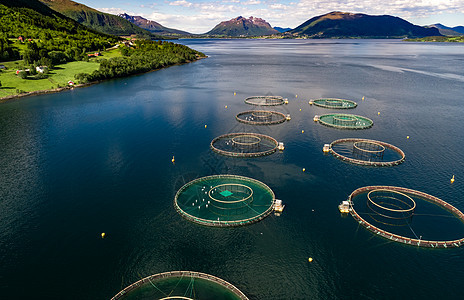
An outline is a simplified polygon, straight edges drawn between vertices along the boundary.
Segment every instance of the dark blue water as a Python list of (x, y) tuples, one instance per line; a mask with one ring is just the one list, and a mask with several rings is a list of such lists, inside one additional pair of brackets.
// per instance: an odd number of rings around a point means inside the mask
[[(142, 277), (171, 270), (194, 270), (218, 276), (235, 285), (252, 299), (332, 299), (459, 298), (464, 277), (464, 249), (421, 249), (399, 244), (377, 237), (358, 225), (351, 217), (342, 218), (336, 206), (354, 190), (365, 185), (395, 185), (419, 190), (434, 195), (464, 211), (464, 158), (462, 154), (464, 143), (464, 46), (455, 44), (427, 44), (396, 41), (214, 40), (186, 40), (179, 41), (207, 54), (209, 58), (193, 63), (57, 94), (25, 98), (0, 105), (0, 292), (2, 299), (109, 299), (122, 288)], [(236, 174), (254, 178), (267, 184), (286, 205), (282, 217), (270, 216), (257, 224), (236, 228), (210, 228), (190, 223), (176, 213), (173, 206), (174, 193), (184, 183), (195, 178), (214, 174)], [(322, 145), (347, 136), (381, 140), (399, 147), (406, 153), (406, 161), (395, 168), (373, 168), (348, 164), (322, 153)], [(285, 143), (286, 151), (261, 158), (248, 159), (230, 158), (212, 153), (208, 145), (214, 137), (230, 132), (257, 131)], [(373, 119), (374, 127), (361, 131), (338, 130), (312, 122), (313, 116), (334, 111), (308, 105), (308, 100), (322, 97), (350, 99), (358, 102), (358, 107), (350, 112)], [(290, 104), (275, 109), (292, 115), (292, 121), (273, 126), (250, 127), (235, 120), (236, 113), (252, 108), (243, 103), (244, 97), (268, 94), (289, 97)], [(173, 155), (177, 158), (175, 166), (170, 162)], [(457, 182), (449, 184), (454, 173)]]

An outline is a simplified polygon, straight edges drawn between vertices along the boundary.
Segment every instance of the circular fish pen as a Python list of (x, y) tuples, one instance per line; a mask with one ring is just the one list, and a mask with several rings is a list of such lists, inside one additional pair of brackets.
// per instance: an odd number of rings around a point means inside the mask
[(174, 271), (156, 274), (146, 277), (128, 286), (115, 295), (111, 300), (126, 300), (135, 299), (139, 300), (168, 299), (184, 299), (221, 300), (246, 300), (248, 299), (240, 290), (230, 283), (220, 278), (204, 273), (189, 271)]
[(278, 142), (273, 138), (269, 136), (256, 133), (229, 133), (217, 137), (211, 141), (210, 146), (213, 151), (223, 155), (237, 157), (256, 157), (269, 155), (275, 152), (278, 148)]
[(353, 138), (347, 138), (343, 139), (339, 139), (334, 141), (330, 144), (329, 151), (332, 155), (341, 160), (356, 164), (367, 166), (374, 166), (378, 167), (385, 166), (395, 166), (401, 164), (405, 159), (405, 154), (400, 148), (385, 142), (367, 139)]
[(254, 125), (272, 125), (282, 123), (286, 121), (286, 116), (282, 113), (273, 111), (255, 110), (241, 112), (236, 115), (237, 121), (247, 124)]
[(244, 225), (260, 221), (272, 212), (275, 200), (274, 192), (265, 184), (257, 180), (246, 177), (231, 175), (215, 175), (196, 179), (184, 185), (175, 195), (174, 204), (176, 211), (189, 221), (203, 225), (220, 227)]
[(322, 124), (326, 126), (333, 127), (341, 129), (365, 129), (369, 128), (373, 126), (373, 122), (371, 119), (361, 116), (349, 114), (327, 114), (319, 116), (318, 121)]
[(258, 106), (273, 106), (282, 105), (285, 103), (285, 99), (281, 96), (253, 96), (251, 97), (247, 97), (244, 101), (246, 104)]
[(328, 98), (323, 98), (319, 99), (311, 100), (310, 103), (320, 107), (334, 109), (351, 109), (357, 107), (357, 103), (353, 101), (344, 99)]
[[(350, 213), (359, 224), (375, 234), (392, 241), (404, 244), (422, 247), (437, 248), (460, 247), (464, 244), (464, 214), (452, 205), (434, 196), (418, 191), (405, 188), (389, 186), (368, 186), (354, 190), (348, 198)], [(433, 235), (440, 236), (446, 235), (446, 237), (434, 239), (428, 237)], [(443, 211), (448, 212), (444, 216)]]

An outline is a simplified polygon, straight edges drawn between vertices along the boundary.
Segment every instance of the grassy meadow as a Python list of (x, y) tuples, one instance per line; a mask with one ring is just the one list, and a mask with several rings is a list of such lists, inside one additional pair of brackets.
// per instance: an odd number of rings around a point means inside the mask
[(5, 97), (23, 92), (27, 92), (49, 90), (67, 86), (70, 80), (75, 82), (74, 75), (80, 73), (91, 73), (94, 71), (99, 69), (99, 64), (98, 60), (102, 58), (108, 59), (114, 57), (121, 56), (119, 49), (113, 49), (113, 50), (102, 52), (102, 56), (98, 58), (91, 58), (89, 62), (81, 61), (75, 61), (55, 66), (47, 75), (47, 78), (41, 79), (33, 79), (34, 76), (30, 76), (26, 79), (22, 79), (15, 74), (23, 63), (22, 60), (5, 62), (0, 62), (0, 65), (4, 65), (7, 69), (0, 72), (0, 81), (1, 85), (0, 90), (0, 98)]

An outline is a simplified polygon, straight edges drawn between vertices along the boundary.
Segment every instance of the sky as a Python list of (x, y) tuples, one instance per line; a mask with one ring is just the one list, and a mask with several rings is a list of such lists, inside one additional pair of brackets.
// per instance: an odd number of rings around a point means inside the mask
[(131, 15), (137, 15), (157, 22), (164, 26), (194, 33), (204, 33), (210, 30), (219, 23), (239, 16), (248, 17), (252, 16), (262, 18), (273, 26), (294, 28), (313, 17), (333, 11), (339, 11), (377, 15), (387, 14), (399, 17), (417, 25), (428, 25), (438, 23), (451, 27), (464, 25), (464, 0), (389, 0), (385, 1), (373, 0), (341, 0), (337, 1), (329, 0), (176, 0), (172, 1), (160, 0), (73, 0), (104, 12), (115, 14), (124, 13)]

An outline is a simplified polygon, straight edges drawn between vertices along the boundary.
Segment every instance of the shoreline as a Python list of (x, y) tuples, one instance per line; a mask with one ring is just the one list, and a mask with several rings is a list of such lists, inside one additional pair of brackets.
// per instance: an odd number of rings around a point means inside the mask
[(100, 80), (86, 83), (52, 89), (46, 90), (42, 90), (27, 92), (19, 94), (11, 95), (0, 98), (0, 104), (2, 104), (14, 100), (26, 97), (48, 94), (52, 94), (57, 93), (68, 90), (72, 90), (75, 88), (81, 88), (86, 87), (97, 84), (109, 80), (125, 78), (138, 75), (145, 74), (178, 65), (182, 65), (195, 62), (208, 57), (209, 56), (201, 57), (193, 61), (188, 61), (181, 63), (171, 65), (161, 68), (150, 70), (146, 72), (143, 72), (123, 77), (119, 77), (109, 78), (104, 80)]

